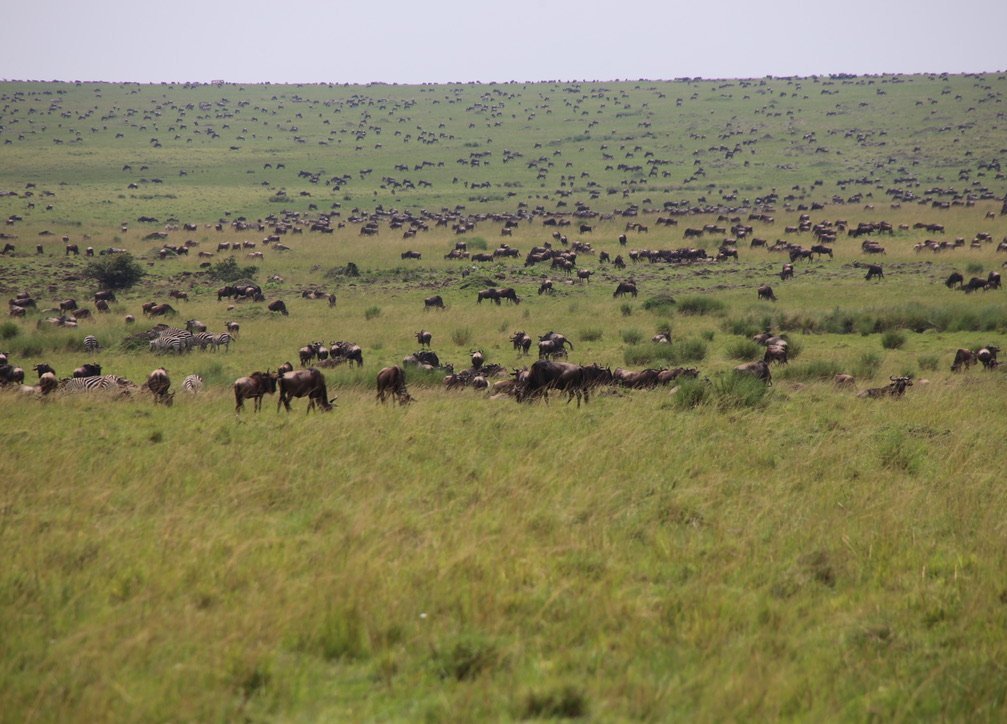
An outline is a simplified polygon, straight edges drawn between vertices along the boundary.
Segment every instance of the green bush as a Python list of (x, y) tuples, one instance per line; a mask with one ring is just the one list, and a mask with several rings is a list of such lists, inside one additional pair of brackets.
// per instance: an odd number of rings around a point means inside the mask
[(881, 365), (881, 359), (879, 355), (871, 352), (863, 353), (855, 365), (853, 375), (859, 378), (871, 378), (877, 373)]
[(518, 718), (523, 719), (572, 719), (585, 717), (587, 713), (587, 702), (584, 694), (572, 686), (568, 685), (561, 688), (529, 693), (526, 697)]
[(706, 403), (710, 401), (712, 393), (709, 383), (702, 380), (693, 378), (683, 380), (679, 383), (678, 388), (672, 399), (673, 405), (681, 409), (690, 409)]
[(643, 309), (661, 314), (666, 314), (670, 312), (670, 308), (676, 304), (674, 297), (668, 292), (662, 292), (654, 296), (650, 297), (643, 302)]
[(211, 277), (225, 283), (231, 283), (244, 278), (253, 279), (258, 270), (256, 266), (252, 265), (242, 267), (237, 262), (236, 257), (229, 257), (212, 265), (208, 272)]
[(967, 273), (973, 275), (978, 275), (983, 273), (984, 269), (984, 264), (977, 262), (969, 262), (965, 268)]
[(707, 345), (700, 340), (688, 339), (665, 344), (631, 345), (624, 350), (624, 360), (627, 365), (637, 366), (644, 365), (651, 365), (656, 363), (672, 365), (691, 363), (705, 359), (707, 352)]
[(101, 287), (114, 290), (126, 289), (136, 284), (145, 276), (146, 272), (140, 264), (128, 253), (111, 255), (89, 262), (83, 271), (83, 275), (98, 282)]
[(9, 321), (4, 321), (0, 326), (0, 337), (4, 340), (10, 340), (15, 338), (21, 333), (21, 329), (15, 322)]
[(921, 370), (927, 370), (931, 371), (937, 369), (939, 365), (939, 359), (937, 356), (927, 355), (918, 357), (918, 363)]
[(900, 332), (893, 330), (889, 330), (883, 334), (881, 340), (882, 346), (886, 349), (899, 349), (906, 343), (906, 336)]
[(463, 635), (446, 646), (435, 648), (432, 655), (432, 662), (437, 675), (442, 679), (452, 679), (458, 681), (466, 681), (475, 679), (485, 670), (492, 668), (498, 657), (495, 645), (490, 641), (479, 635)]
[(629, 345), (638, 345), (643, 339), (643, 333), (636, 329), (630, 329), (621, 331), (621, 335), (623, 342)]
[(726, 350), (727, 357), (731, 359), (740, 360), (753, 360), (761, 358), (764, 352), (762, 346), (750, 339), (737, 339), (729, 343)]
[(377, 306), (370, 306), (365, 310), (364, 315), (366, 320), (370, 320), (376, 318), (380, 316), (382, 312), (381, 308)]
[(831, 380), (838, 374), (842, 373), (843, 369), (838, 363), (831, 360), (815, 360), (802, 364), (789, 364), (780, 368), (774, 375), (781, 379), (785, 379), (805, 381), (822, 380)]
[(620, 306), (621, 315), (625, 317), (631, 316), (633, 312), (633, 308), (631, 304), (625, 303)]
[(600, 341), (603, 336), (602, 330), (598, 328), (589, 328), (582, 330), (579, 334), (579, 339), (582, 341), (589, 342)]
[(470, 345), (472, 338), (472, 333), (470, 328), (466, 327), (464, 328), (457, 328), (453, 330), (450, 335), (453, 342), (460, 347), (465, 347)]
[(712, 384), (716, 405), (724, 409), (730, 408), (753, 407), (759, 406), (763, 401), (769, 388), (764, 382), (751, 375), (729, 372), (718, 377)]
[(718, 314), (723, 312), (726, 307), (723, 301), (707, 296), (693, 296), (681, 299), (678, 305), (678, 310), (681, 314), (690, 315), (697, 315)]

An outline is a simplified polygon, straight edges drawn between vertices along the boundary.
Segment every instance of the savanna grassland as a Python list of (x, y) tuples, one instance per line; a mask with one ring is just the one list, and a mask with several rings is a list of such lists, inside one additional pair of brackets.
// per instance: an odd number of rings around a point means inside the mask
[[(600, 720), (1002, 720), (1007, 694), (1007, 507), (1003, 479), (1007, 380), (1001, 370), (949, 372), (956, 349), (1004, 344), (1007, 314), (1003, 289), (962, 293), (943, 284), (952, 271), (984, 279), (1004, 263), (1004, 76), (983, 75), (428, 86), (217, 86), (0, 83), (0, 212), (15, 252), (0, 256), (0, 288), (6, 299), (28, 290), (39, 307), (0, 324), (0, 349), (25, 370), (46, 361), (63, 377), (87, 360), (139, 383), (162, 364), (175, 382), (199, 372), (207, 389), (163, 408), (144, 393), (127, 400), (0, 391), (0, 546), (0, 721), (192, 720), (459, 721), (578, 717)], [(416, 349), (419, 329), (430, 330), (439, 358), (461, 369), (475, 348), (509, 370), (530, 364), (507, 341), (512, 332), (564, 332), (574, 344), (571, 361), (637, 369), (681, 365), (699, 368), (698, 382), (649, 390), (601, 389), (584, 405), (491, 399), (483, 392), (442, 390), (441, 375), (406, 372), (415, 403), (404, 408), (374, 402), (374, 375)], [(231, 382), (254, 370), (274, 369), (311, 340), (359, 343), (365, 366), (325, 368), (332, 413), (277, 412), (275, 397), (235, 415)], [(127, 249), (147, 274), (104, 313), (71, 330), (46, 324), (57, 301), (71, 297), (94, 311), (85, 247)], [(230, 351), (157, 355), (125, 338), (154, 324), (139, 313), (146, 301), (172, 302), (171, 325), (198, 318), (216, 332), (233, 320), (242, 328)], [(751, 237), (812, 245), (812, 233), (784, 231), (804, 214), (818, 222), (890, 222), (894, 233), (870, 235), (887, 253), (865, 256), (859, 239), (839, 233), (829, 257), (796, 262), (794, 279), (778, 278), (787, 255), (749, 246)], [(628, 250), (702, 247), (714, 254), (728, 232), (684, 240), (685, 227), (752, 225), (735, 260), (678, 265), (629, 262)], [(750, 336), (767, 328), (789, 337), (791, 362), (773, 368), (773, 387), (737, 383), (730, 369), (763, 353)], [(556, 230), (594, 247), (575, 266), (595, 272), (589, 281), (522, 260)], [(231, 257), (291, 313), (275, 316), (260, 303), (217, 301), (220, 262)], [(475, 253), (509, 243), (522, 256), (480, 264), (443, 258), (460, 239)], [(894, 374), (916, 381), (902, 399), (860, 399), (856, 391), (885, 385)], [(515, 287), (522, 304), (475, 303), (484, 286)], [(252, 241), (263, 258), (216, 250), (223, 241)], [(397, 216), (430, 222), (411, 239), (392, 225)], [(915, 246), (960, 237), (965, 245), (938, 253)], [(262, 242), (284, 219), (286, 252)], [(631, 278), (640, 296), (613, 299), (616, 284)], [(602, 251), (628, 257), (625, 271), (598, 261)], [(306, 288), (333, 293), (337, 304), (301, 297)], [(441, 294), (447, 309), (424, 312), (423, 298)], [(866, 263), (881, 263), (885, 279), (865, 282)], [(309, 230), (322, 213), (331, 218), (332, 234)], [(854, 374), (857, 389), (836, 388), (836, 373)], [(757, 300), (755, 289), (768, 282), (779, 301)], [(195, 241), (187, 258), (158, 251)], [(536, 294), (544, 273), (552, 276), (555, 294)], [(103, 349), (84, 353), (85, 334), (96, 335)], [(670, 346), (649, 341), (658, 330), (671, 330)], [(375, 237), (359, 233), (365, 218), (378, 221)], [(65, 256), (63, 235), (83, 253)]]

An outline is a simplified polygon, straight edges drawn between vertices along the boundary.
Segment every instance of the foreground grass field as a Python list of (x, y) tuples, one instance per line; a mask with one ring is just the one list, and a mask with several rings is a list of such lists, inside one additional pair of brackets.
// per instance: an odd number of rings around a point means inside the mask
[[(196, 720), (449, 721), (582, 717), (598, 720), (899, 719), (1002, 720), (1007, 697), (1003, 464), (1007, 379), (1001, 370), (949, 372), (956, 349), (1005, 344), (1007, 311), (1003, 289), (966, 294), (943, 285), (951, 271), (982, 278), (1003, 268), (996, 244), (1007, 235), (1000, 199), (999, 77), (768, 80), (761, 88), (774, 132), (834, 138), (835, 90), (848, 105), (845, 123), (888, 131), (842, 141), (844, 155), (804, 153), (764, 137), (758, 171), (739, 162), (702, 163), (718, 186), (621, 184), (622, 172), (579, 150), (582, 112), (673, 153), (687, 175), (700, 144), (711, 146), (760, 88), (691, 82), (640, 88), (619, 84), (629, 110), (557, 85), (526, 86), (501, 108), (475, 106), (509, 88), (378, 88), (396, 101), (382, 110), (374, 88), (181, 88), (5, 84), (0, 179), (18, 194), (0, 198), (17, 251), (0, 258), (0, 292), (31, 291), (39, 308), (0, 324), (0, 348), (16, 365), (51, 364), (62, 378), (86, 360), (139, 383), (162, 363), (175, 381), (199, 372), (207, 390), (161, 408), (149, 398), (33, 397), (1, 390), (0, 532), (0, 721)], [(332, 203), (348, 206), (470, 204), (470, 211), (512, 212), (523, 199), (559, 212), (582, 200), (605, 212), (638, 201), (638, 216), (593, 219), (593, 231), (566, 233), (595, 247), (576, 264), (595, 273), (588, 282), (515, 259), (478, 264), (443, 259), (458, 239), (490, 252), (502, 239), (497, 219), (460, 234), (436, 227), (407, 240), (383, 221), (377, 237), (362, 237), (356, 226), (284, 236), (286, 253), (262, 245), (262, 232), (213, 228), (213, 221)], [(415, 350), (417, 330), (428, 329), (441, 360), (462, 368), (475, 348), (508, 370), (528, 365), (507, 340), (514, 331), (565, 333), (575, 345), (571, 361), (631, 368), (685, 365), (700, 369), (700, 381), (675, 388), (599, 390), (588, 404), (520, 404), (470, 390), (445, 391), (439, 375), (408, 372), (411, 407), (380, 406), (374, 400), (375, 373)], [(313, 165), (318, 144), (237, 137), (239, 120), (218, 118), (215, 137), (192, 133), (198, 154), (181, 145), (197, 123), (165, 133), (165, 110), (225, 114), (222, 98), (255, 91), (255, 100), (238, 108), (310, 135), (333, 125), (337, 107), (365, 131), (332, 156), (355, 180), (323, 203), (289, 186), (287, 201), (269, 202), (251, 167), (286, 159), (288, 176)], [(803, 212), (815, 221), (892, 222), (885, 255), (865, 256), (859, 239), (839, 235), (834, 258), (798, 262), (793, 280), (777, 276), (787, 256), (739, 242), (739, 260), (676, 266), (641, 262), (619, 272), (597, 255), (697, 245), (715, 253), (722, 236), (684, 242), (682, 229), (743, 219), (758, 237), (814, 244), (809, 232), (785, 232)], [(349, 340), (362, 346), (365, 366), (324, 369), (335, 411), (305, 416), (303, 399), (286, 415), (267, 397), (261, 413), (235, 413), (230, 383), (254, 370), (273, 369), (311, 341)], [(71, 296), (93, 310), (86, 257), (64, 256), (62, 233), (83, 246), (127, 248), (148, 274), (103, 314), (70, 330), (48, 326), (49, 308)], [(200, 318), (215, 332), (236, 320), (242, 330), (229, 352), (156, 355), (126, 338), (153, 325), (139, 310), (149, 300), (170, 301), (179, 311), (168, 323)], [(404, 138), (367, 126), (380, 110), (394, 120), (422, 111), (427, 130), (443, 125), (446, 168), (428, 167), (434, 189), (406, 191), (378, 180), (403, 158)], [(484, 145), (570, 154), (577, 177), (530, 191), (526, 162), (461, 167), (471, 114), (483, 114)], [(217, 301), (219, 242), (256, 242), (262, 260), (233, 255), (290, 314), (276, 316), (257, 303)], [(788, 335), (792, 357), (769, 389), (734, 382), (731, 367), (762, 355), (750, 336), (767, 328)], [(152, 155), (169, 153), (191, 173), (153, 169), (167, 198), (137, 198), (120, 183)], [(704, 194), (716, 208), (682, 217), (677, 228), (654, 224), (666, 201), (698, 203)], [(906, 373), (916, 381), (902, 399), (860, 400), (855, 393)], [(553, 238), (538, 220), (523, 220), (506, 241), (523, 253)], [(773, 192), (775, 221), (750, 220), (742, 197)], [(484, 286), (513, 286), (522, 304), (475, 303)], [(884, 199), (887, 182), (918, 191), (925, 203)], [(960, 238), (965, 246), (939, 253), (914, 249), (925, 240)], [(196, 242), (189, 257), (159, 258), (162, 243)], [(888, 156), (870, 184), (838, 183)], [(592, 194), (584, 171), (630, 193)], [(171, 218), (198, 228), (145, 240)], [(335, 307), (300, 296), (313, 287), (336, 294)], [(633, 278), (639, 297), (613, 299), (617, 282)], [(881, 262), (886, 278), (868, 284), (861, 264)], [(620, 245), (627, 218), (651, 226)], [(464, 188), (487, 179), (518, 197)], [(946, 172), (959, 188), (923, 195)], [(423, 298), (442, 295), (448, 309), (425, 312)], [(759, 301), (755, 289), (772, 283), (778, 302)], [(834, 387), (839, 372), (855, 375), (856, 390)], [(553, 275), (555, 295), (535, 293), (545, 273)], [(85, 354), (83, 335), (95, 334), (103, 349)], [(672, 345), (650, 343), (658, 330), (671, 330)], [(427, 94), (460, 96), (454, 103), (425, 102)], [(918, 179), (895, 181), (915, 159)]]

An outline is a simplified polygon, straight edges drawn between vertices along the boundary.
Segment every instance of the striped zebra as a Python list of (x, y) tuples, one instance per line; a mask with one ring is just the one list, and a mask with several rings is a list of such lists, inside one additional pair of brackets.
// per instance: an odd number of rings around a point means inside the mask
[(136, 385), (127, 379), (114, 375), (102, 375), (98, 376), (75, 378), (67, 378), (59, 381), (56, 391), (70, 394), (79, 393), (108, 392), (112, 391), (127, 394), (138, 389)]
[(171, 328), (167, 328), (160, 331), (159, 335), (150, 341), (150, 351), (158, 353), (164, 353), (169, 351), (177, 353), (188, 352), (194, 344), (194, 336), (188, 331)]
[(92, 335), (88, 335), (84, 337), (83, 344), (86, 352), (91, 353), (95, 352), (100, 349), (100, 345), (96, 336)]
[(203, 378), (197, 374), (192, 374), (185, 377), (182, 383), (182, 389), (186, 392), (195, 395), (199, 393), (202, 390), (204, 382)]
[(209, 345), (213, 344), (213, 337), (216, 335), (206, 332), (193, 333), (192, 344), (193, 347), (198, 346), (200, 350), (205, 350)]
[(220, 346), (225, 346), (225, 351), (229, 351), (229, 344), (233, 341), (233, 337), (229, 333), (225, 332), (223, 333), (211, 335), (211, 343), (215, 352), (218, 350)]

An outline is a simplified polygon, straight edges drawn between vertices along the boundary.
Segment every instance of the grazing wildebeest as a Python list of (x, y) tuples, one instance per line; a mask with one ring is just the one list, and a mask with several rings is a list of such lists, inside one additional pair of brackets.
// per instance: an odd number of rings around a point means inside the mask
[(625, 281), (618, 284), (616, 289), (613, 294), (613, 298), (624, 296), (626, 294), (630, 294), (635, 298), (638, 296), (638, 291), (634, 282), (630, 281)]
[(421, 259), (421, 252), (409, 250), (404, 252), (400, 254), (402, 260), (409, 259)]
[(988, 275), (987, 282), (987, 289), (997, 289), (1001, 288), (1001, 277), (999, 273), (994, 271), (990, 271)]
[(770, 285), (761, 285), (757, 290), (757, 298), (762, 300), (777, 301), (777, 299)]
[(899, 377), (890, 377), (890, 384), (884, 387), (866, 389), (857, 395), (861, 398), (879, 398), (887, 396), (897, 397), (901, 397), (909, 386), (913, 385), (911, 377), (906, 376)]
[(279, 411), (281, 403), (289, 413), (291, 409), (290, 400), (295, 397), (299, 398), (307, 396), (309, 400), (307, 408), (308, 414), (317, 405), (324, 411), (331, 411), (334, 400), (327, 399), (327, 391), (324, 377), (320, 371), (314, 368), (286, 372), (279, 378), (278, 383), (280, 394), (277, 409)]
[(167, 406), (171, 406), (173, 401), (174, 393), (169, 393), (170, 383), (170, 379), (167, 372), (164, 368), (157, 368), (148, 375), (146, 386), (150, 390), (154, 397), (155, 404), (163, 404)]
[(99, 300), (94, 304), (96, 304), (96, 308), (98, 312), (106, 313), (110, 312), (110, 308), (108, 302), (105, 300)]
[(421, 330), (415, 334), (416, 340), (423, 347), (429, 347), (431, 343), (432, 339), (432, 333), (425, 330)]
[(736, 366), (733, 371), (737, 374), (748, 375), (753, 376), (769, 385), (773, 384), (770, 369), (767, 362), (761, 360), (751, 362)]
[(544, 279), (541, 283), (538, 292), (539, 295), (546, 294), (546, 293), (551, 294), (554, 292), (553, 283), (552, 279)]
[(150, 316), (155, 316), (172, 315), (178, 313), (169, 304), (163, 303), (165, 304), (155, 304), (144, 312)]
[(270, 303), (269, 303), (267, 307), (270, 312), (278, 312), (285, 316), (289, 315), (285, 303), (281, 300), (276, 300)]
[(793, 278), (794, 274), (794, 269), (793, 265), (788, 263), (783, 265), (780, 275), (781, 280), (785, 280)]
[(957, 285), (960, 289), (964, 282), (964, 278), (962, 274), (956, 271), (951, 273), (945, 282), (946, 287), (950, 289)]
[(59, 310), (62, 312), (75, 310), (79, 307), (74, 299), (67, 299), (59, 302)]
[(76, 256), (79, 256), (79, 248), (77, 244), (67, 244), (65, 247), (65, 256), (70, 256), (68, 255), (72, 254)]
[(424, 299), (424, 311), (427, 311), (432, 308), (436, 308), (444, 310), (445, 306), (442, 297), (439, 295), (435, 295)]
[(266, 394), (275, 394), (277, 383), (277, 375), (268, 371), (264, 373), (257, 371), (248, 376), (237, 379), (233, 385), (236, 403), (236, 412), (240, 412), (243, 408), (244, 399), (254, 399), (254, 404), (253, 408), (256, 413), (261, 409), (262, 397)]
[(818, 244), (811, 247), (810, 251), (816, 254), (818, 254), (819, 258), (823, 255), (828, 255), (832, 260), (833, 256), (833, 250), (829, 247), (822, 244)]
[(872, 264), (868, 264), (867, 267), (867, 273), (865, 279), (869, 281), (873, 278), (884, 279), (883, 269), (880, 265)]
[(20, 306), (14, 305), (9, 306), (9, 315), (12, 317), (25, 317), (27, 312), (26, 308)]
[(198, 320), (186, 320), (186, 328), (190, 333), (206, 332), (208, 328), (206, 324)]
[(107, 302), (116, 302), (117, 300), (115, 293), (111, 290), (100, 290), (94, 294), (94, 299), (96, 303), (103, 300)]
[(413, 401), (406, 388), (405, 372), (401, 366), (384, 367), (377, 375), (377, 398), (379, 402), (384, 403), (387, 396), (391, 396), (398, 401), (401, 406)]
[(962, 348), (959, 348), (956, 352), (955, 358), (951, 367), (951, 372), (959, 372), (963, 367), (967, 371), (976, 361), (976, 356), (974, 352), (970, 350)]
[(168, 296), (175, 299), (180, 300), (188, 301), (188, 294), (185, 292), (177, 289), (169, 291)]

